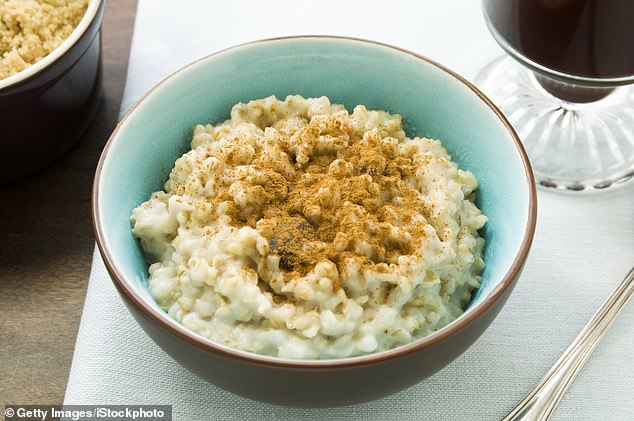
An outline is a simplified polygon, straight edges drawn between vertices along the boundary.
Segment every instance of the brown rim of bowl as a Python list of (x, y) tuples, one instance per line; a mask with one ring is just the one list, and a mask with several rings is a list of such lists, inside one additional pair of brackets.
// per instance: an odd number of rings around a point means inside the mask
[[(430, 347), (455, 334), (472, 323), (492, 306), (516, 280), (526, 259), (535, 232), (537, 208), (536, 188), (530, 163), (518, 135), (499, 109), (481, 92), (472, 84), (459, 75), (445, 67), (427, 58), (407, 50), (384, 43), (353, 37), (318, 35), (300, 35), (269, 38), (239, 44), (213, 53), (182, 67), (163, 79), (134, 103), (125, 114), (114, 130), (104, 148), (97, 167), (93, 184), (92, 201), (92, 213), (97, 245), (106, 267), (117, 289), (149, 319), (179, 339), (206, 351), (247, 363), (277, 368), (314, 369), (345, 368), (382, 363), (393, 358), (402, 357)], [(494, 112), (510, 133), (520, 154), (529, 190), (528, 219), (519, 251), (501, 282), (473, 309), (438, 331), (407, 344), (388, 350), (362, 356), (325, 360), (297, 360), (260, 355), (227, 347), (198, 335), (168, 317), (166, 313), (152, 307), (141, 299), (117, 269), (114, 260), (106, 248), (99, 213), (99, 187), (105, 158), (122, 124), (144, 99), (165, 82), (181, 71), (209, 58), (240, 47), (262, 43), (290, 39), (329, 39), (359, 42), (389, 48), (409, 55), (426, 62), (449, 74), (469, 88)]]

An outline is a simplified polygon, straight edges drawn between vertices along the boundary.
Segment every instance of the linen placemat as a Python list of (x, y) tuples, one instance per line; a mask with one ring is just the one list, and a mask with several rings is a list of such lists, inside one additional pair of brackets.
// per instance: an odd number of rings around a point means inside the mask
[[(605, 194), (576, 196), (539, 192), (538, 224), (533, 247), (522, 276), (503, 311), (473, 347), (439, 373), (409, 389), (383, 399), (349, 407), (326, 409), (300, 409), (269, 405), (238, 397), (208, 384), (179, 366), (149, 339), (126, 310), (96, 252), (94, 259), (65, 399), (65, 404), (173, 404), (175, 420), (343, 419), (380, 420), (498, 420), (526, 394), (557, 359), (634, 262), (634, 184)], [(140, 0), (122, 109), (126, 109), (158, 81), (185, 64), (220, 49), (246, 41), (273, 36), (304, 34), (348, 35), (391, 43), (429, 57), (473, 80), (479, 69), (502, 53), (485, 28), (477, 0), (429, 1), (248, 1), (212, 2), (201, 0)], [(634, 305), (629, 305), (604, 339), (562, 401), (553, 420), (634, 420)]]

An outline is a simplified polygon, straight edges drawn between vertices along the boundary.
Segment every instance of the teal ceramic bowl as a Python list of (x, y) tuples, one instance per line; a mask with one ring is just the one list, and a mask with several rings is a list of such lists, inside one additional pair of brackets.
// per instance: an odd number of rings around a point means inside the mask
[[(93, 214), (98, 246), (111, 277), (132, 314), (151, 338), (179, 363), (196, 374), (229, 391), (255, 399), (290, 405), (333, 406), (375, 399), (407, 387), (436, 372), (461, 354), (480, 336), (502, 308), (520, 274), (532, 240), (536, 221), (536, 194), (530, 165), (516, 133), (495, 106), (471, 84), (442, 66), (407, 51), (374, 42), (344, 38), (307, 36), (258, 41), (215, 53), (185, 67), (161, 82), (130, 109), (110, 138), (99, 163), (94, 186)], [(153, 300), (147, 288), (147, 267), (139, 245), (130, 231), (130, 212), (164, 184), (176, 158), (187, 150), (195, 123), (220, 122), (228, 118), (233, 104), (272, 95), (282, 98), (292, 93), (312, 97), (325, 95), (351, 109), (358, 104), (403, 115), (407, 135), (439, 138), (461, 167), (474, 173), (479, 182), (478, 205), (490, 219), (482, 233), (486, 240), (484, 255), (486, 265), (481, 285), (465, 313), (454, 322), (431, 335), (392, 350), (359, 357), (334, 360), (294, 360), (262, 356), (235, 350), (197, 336), (168, 317)]]

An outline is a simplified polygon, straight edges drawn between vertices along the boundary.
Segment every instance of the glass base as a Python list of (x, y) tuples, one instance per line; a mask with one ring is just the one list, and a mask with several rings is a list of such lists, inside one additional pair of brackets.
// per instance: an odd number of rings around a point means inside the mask
[(611, 88), (589, 88), (552, 81), (543, 76), (537, 76), (507, 55), (488, 64), (477, 77), (475, 83), (505, 114), (523, 142), (530, 159), (538, 184), (543, 187), (566, 191), (584, 191), (610, 188), (634, 179), (634, 86)]

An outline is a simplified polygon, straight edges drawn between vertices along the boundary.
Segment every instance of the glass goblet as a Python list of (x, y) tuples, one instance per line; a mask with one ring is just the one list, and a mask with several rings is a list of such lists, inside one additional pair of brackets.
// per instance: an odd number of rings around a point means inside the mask
[(634, 175), (634, 86), (634, 10), (634, 0), (482, 0), (485, 22), (494, 38), (509, 55), (498, 59), (486, 66), (476, 78), (476, 83), (500, 108), (517, 131), (529, 155), (538, 184), (543, 187), (566, 191), (583, 191), (609, 188), (632, 179)]

